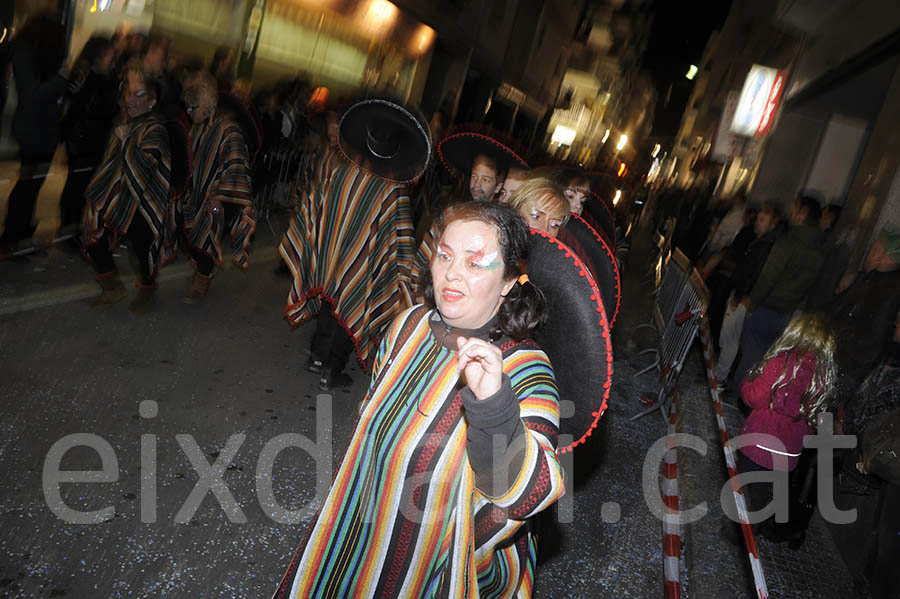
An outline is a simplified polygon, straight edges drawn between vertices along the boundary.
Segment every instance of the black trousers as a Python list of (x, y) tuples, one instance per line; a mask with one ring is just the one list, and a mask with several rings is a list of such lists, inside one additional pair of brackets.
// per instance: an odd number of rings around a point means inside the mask
[[(152, 230), (140, 212), (136, 213), (126, 234), (126, 238), (130, 247), (138, 261), (141, 280), (141, 284), (148, 286), (155, 285), (155, 276), (150, 267), (150, 251), (155, 238)], [(116, 270), (115, 261), (110, 249), (114, 235), (107, 230), (96, 244), (89, 246), (87, 250), (93, 261), (98, 274), (106, 274)]]
[(95, 165), (84, 163), (74, 159), (70, 164), (66, 181), (60, 199), (60, 228), (81, 223), (85, 204), (85, 192), (95, 171)]
[[(185, 233), (183, 220), (179, 216), (178, 221), (178, 228), (181, 233), (184, 246), (186, 250), (195, 263), (197, 271), (201, 274), (208, 277), (212, 274), (216, 264), (214, 259), (207, 254), (191, 246)], [(230, 202), (223, 202), (222, 205), (224, 211), (225, 231), (229, 231), (235, 220), (241, 216), (241, 207)]]
[(37, 228), (32, 222), (39, 192), (46, 178), (54, 153), (46, 154), (42, 153), (36, 154), (23, 152), (20, 157), (21, 167), (20, 174), (16, 184), (10, 193), (8, 199), (8, 209), (5, 221), (4, 232), (0, 241), (10, 245), (31, 237)]
[(332, 313), (330, 305), (323, 304), (316, 322), (316, 329), (312, 338), (311, 349), (313, 359), (321, 361), (324, 367), (330, 370), (332, 374), (340, 373), (346, 366), (354, 348), (352, 340)]

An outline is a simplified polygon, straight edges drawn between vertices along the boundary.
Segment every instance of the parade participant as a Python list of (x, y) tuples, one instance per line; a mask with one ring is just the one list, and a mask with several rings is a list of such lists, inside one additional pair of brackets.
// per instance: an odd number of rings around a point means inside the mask
[(518, 214), (501, 203), (471, 202), (448, 207), (441, 220), (439, 241), (426, 292), (426, 306), (417, 307), (398, 317), (380, 345), (369, 390), (360, 409), (360, 419), (329, 492), (274, 595), (277, 599), (414, 597), (479, 598), (531, 597), (536, 549), (528, 519), (556, 501), (564, 493), (563, 474), (556, 455), (559, 414), (557, 389), (548, 357), (528, 339), (548, 314), (542, 293), (521, 274), (519, 263), (527, 258), (528, 231)]
[(233, 263), (242, 270), (248, 269), (253, 234), (256, 228), (256, 214), (252, 200), (248, 151), (241, 128), (230, 118), (217, 110), (217, 83), (209, 73), (199, 72), (190, 76), (186, 82), (183, 97), (192, 125), (190, 133), (193, 162), (193, 167), (188, 190), (171, 203), (171, 225), (176, 236), (182, 235), (195, 269), (191, 284), (183, 299), (187, 304), (199, 301), (207, 294), (216, 265), (223, 265), (222, 238), (227, 227), (230, 237)]
[(508, 203), (518, 212), (529, 226), (539, 230), (555, 238), (559, 235), (560, 227), (566, 223), (569, 218), (569, 203), (560, 187), (548, 179), (542, 178), (535, 178), (524, 183), (512, 194)]
[(401, 308), (401, 303), (410, 304), (410, 271), (413, 249), (413, 234), (406, 183), (419, 177), (427, 164), (431, 143), (425, 120), (418, 113), (392, 101), (372, 99), (353, 104), (341, 118), (338, 134), (340, 150), (349, 161), (342, 160), (327, 180), (314, 182), (313, 191), (300, 197), (299, 209), (281, 243), (280, 252), (292, 274), (293, 282), (285, 314), (293, 327), (317, 315), (308, 369), (321, 374), (320, 388), (346, 387), (353, 382), (343, 371), (354, 345), (361, 362), (366, 362), (377, 341)]
[(569, 168), (565, 168), (560, 170), (555, 174), (554, 181), (565, 190), (565, 196), (570, 204), (570, 212), (583, 217), (584, 205), (591, 193), (590, 180), (579, 170)]
[[(447, 169), (458, 176), (469, 173), (468, 198), (492, 200), (495, 194), (503, 185), (503, 178), (512, 166), (528, 169), (527, 163), (511, 148), (494, 137), (477, 131), (461, 131), (448, 135), (438, 146), (438, 155)], [(433, 257), (432, 252), (436, 238), (436, 225), (432, 224), (428, 227), (421, 227), (425, 232), (418, 247), (413, 266), (413, 279), (418, 287)]]
[(103, 292), (93, 303), (94, 307), (106, 307), (123, 299), (128, 293), (119, 278), (111, 251), (122, 237), (126, 237), (139, 262), (138, 294), (128, 308), (139, 315), (152, 307), (166, 218), (170, 178), (170, 160), (169, 139), (163, 120), (156, 110), (158, 88), (155, 81), (146, 74), (139, 63), (131, 62), (125, 69), (122, 87), (122, 103), (125, 113), (121, 123), (114, 127), (105, 156), (86, 191), (87, 217), (84, 236), (88, 253), (93, 262)]
[(508, 172), (502, 186), (498, 191), (495, 197), (496, 201), (508, 202), (511, 196), (529, 177), (529, 170), (525, 168), (515, 167), (511, 167)]

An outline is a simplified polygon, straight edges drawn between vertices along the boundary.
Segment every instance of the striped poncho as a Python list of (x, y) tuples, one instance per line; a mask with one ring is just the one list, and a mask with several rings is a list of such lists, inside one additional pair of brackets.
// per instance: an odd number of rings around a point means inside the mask
[(240, 129), (235, 123), (220, 114), (209, 120), (193, 126), (191, 132), (193, 167), (189, 186), (185, 194), (172, 203), (172, 224), (182, 222), (187, 242), (194, 248), (209, 256), (220, 266), (223, 262), (222, 233), (226, 226), (226, 216), (223, 203), (233, 204), (239, 209), (231, 224), (230, 235), (233, 264), (245, 271), (249, 264), (250, 246), (256, 226), (256, 214), (252, 199), (248, 149)]
[(398, 340), (409, 310), (396, 321), (379, 348), (370, 389), (353, 436), (329, 492), (274, 595), (274, 599), (460, 598), (471, 599), (529, 598), (532, 594), (536, 545), (525, 520), (553, 503), (564, 491), (563, 474), (555, 453), (559, 418), (558, 394), (548, 357), (533, 344), (502, 340), (497, 342), (503, 354), (503, 370), (518, 401), (525, 451), (519, 470), (511, 472), (509, 488), (494, 497), (479, 489), (467, 453), (467, 415), (463, 409), (456, 354), (439, 343), (424, 317), (405, 339)]
[(94, 245), (108, 230), (116, 236), (114, 243), (127, 232), (136, 213), (141, 213), (154, 235), (149, 257), (151, 274), (158, 271), (163, 237), (165, 233), (171, 174), (169, 137), (162, 119), (155, 111), (150, 111), (141, 116), (127, 121), (124, 140), (112, 133), (103, 161), (96, 171), (85, 193), (87, 212), (85, 231), (87, 245)]
[(331, 303), (335, 316), (353, 339), (359, 360), (364, 363), (384, 331), (403, 306), (411, 304), (410, 287), (413, 235), (407, 191), (404, 185), (384, 181), (348, 162), (342, 162), (334, 170), (327, 184), (318, 183), (311, 193), (301, 199), (300, 206), (281, 242), (280, 253), (294, 276), (285, 315), (293, 327), (319, 313), (323, 299)]

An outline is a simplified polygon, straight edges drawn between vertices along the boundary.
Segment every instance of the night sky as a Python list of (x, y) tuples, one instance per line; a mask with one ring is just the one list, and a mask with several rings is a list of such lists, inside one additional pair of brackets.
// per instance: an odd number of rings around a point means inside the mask
[[(685, 78), (690, 64), (699, 65), (707, 41), (712, 31), (720, 29), (726, 18), (732, 0), (655, 0), (653, 27), (643, 61), (643, 66), (650, 74), (659, 94), (652, 136), (674, 136), (677, 132), (683, 112), (693, 87), (693, 82)], [(667, 105), (666, 97), (670, 84), (673, 88)]]

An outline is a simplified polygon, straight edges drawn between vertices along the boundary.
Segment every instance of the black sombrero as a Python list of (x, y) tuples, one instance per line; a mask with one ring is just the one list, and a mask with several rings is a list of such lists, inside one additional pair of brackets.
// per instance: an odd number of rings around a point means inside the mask
[(561, 438), (559, 448), (562, 453), (570, 451), (590, 437), (606, 407), (610, 393), (613, 365), (612, 347), (609, 328), (600, 292), (583, 262), (564, 243), (532, 228), (530, 232), (527, 272), (530, 281), (540, 288), (551, 308), (547, 323), (535, 333), (535, 340), (551, 360), (560, 394), (560, 435), (570, 435), (571, 439)]
[(588, 213), (588, 217), (584, 218), (590, 223), (592, 219), (596, 225), (595, 229), (604, 236), (609, 243), (614, 246), (616, 242), (615, 223), (615, 219), (613, 211), (608, 202), (604, 200), (601, 196), (592, 191), (584, 204), (584, 210)]
[(614, 252), (602, 235), (580, 216), (572, 214), (569, 220), (562, 228), (576, 240), (587, 256), (590, 268), (601, 294), (606, 312), (610, 318), (609, 323), (610, 329), (614, 326), (619, 310), (621, 295), (621, 286), (620, 275)]
[(478, 155), (486, 155), (493, 159), (501, 170), (507, 170), (513, 167), (528, 169), (529, 165), (513, 148), (513, 143), (497, 133), (486, 129), (482, 131), (470, 130), (461, 130), (453, 132), (443, 139), (438, 146), (438, 153), (442, 162), (449, 171), (454, 172), (466, 173), (471, 169), (474, 158)]
[(388, 99), (372, 98), (355, 103), (343, 113), (339, 126), (339, 146), (346, 158), (362, 169), (388, 181), (406, 183), (417, 180), (426, 170), (431, 153), (431, 139), (429, 127), (422, 114), (416, 109)]
[(254, 107), (237, 96), (229, 92), (218, 92), (218, 110), (227, 115), (241, 128), (248, 153), (251, 164), (262, 145), (262, 130), (259, 117)]

